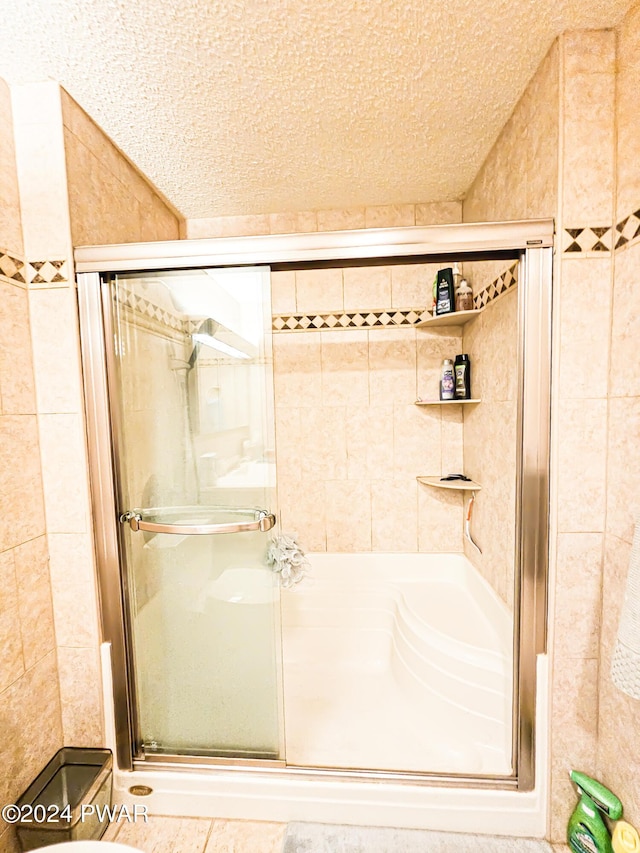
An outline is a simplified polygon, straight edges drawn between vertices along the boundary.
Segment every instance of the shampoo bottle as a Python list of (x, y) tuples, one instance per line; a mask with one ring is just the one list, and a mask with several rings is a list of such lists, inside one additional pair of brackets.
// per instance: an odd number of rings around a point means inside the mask
[(455, 382), (455, 399), (471, 399), (470, 374), (471, 368), (469, 354), (457, 354), (455, 360), (454, 366)]
[(437, 276), (437, 296), (436, 309), (435, 314), (440, 315), (450, 313), (455, 310), (455, 300), (453, 276), (453, 272), (452, 268), (445, 268), (438, 271)]
[(440, 386), (440, 400), (455, 400), (455, 387), (454, 366), (451, 359), (444, 359), (442, 364)]

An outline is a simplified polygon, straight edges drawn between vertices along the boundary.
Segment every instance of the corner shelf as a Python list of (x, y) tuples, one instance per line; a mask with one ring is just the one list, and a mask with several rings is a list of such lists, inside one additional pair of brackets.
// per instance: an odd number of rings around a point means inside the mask
[(433, 487), (453, 490), (466, 491), (478, 491), (482, 489), (481, 485), (473, 481), (464, 481), (460, 480), (446, 481), (442, 482), (440, 477), (417, 476), (416, 478), (418, 482)]
[(470, 399), (439, 400), (416, 400), (414, 404), (420, 406), (454, 405), (467, 404), (477, 404), (482, 401), (478, 398), (474, 398)]
[(426, 319), (420, 321), (415, 324), (415, 328), (430, 328), (450, 326), (461, 326), (471, 321), (481, 313), (483, 309), (474, 309), (472, 310), (462, 311), (427, 317)]

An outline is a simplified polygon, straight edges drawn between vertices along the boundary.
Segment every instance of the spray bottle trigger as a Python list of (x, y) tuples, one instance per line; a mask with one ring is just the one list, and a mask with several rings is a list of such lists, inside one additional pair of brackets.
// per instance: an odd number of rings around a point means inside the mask
[(576, 786), (581, 797), (587, 796), (596, 807), (608, 817), (613, 820), (618, 820), (622, 817), (623, 807), (621, 802), (618, 797), (602, 784), (585, 774), (576, 770), (570, 772), (570, 777)]

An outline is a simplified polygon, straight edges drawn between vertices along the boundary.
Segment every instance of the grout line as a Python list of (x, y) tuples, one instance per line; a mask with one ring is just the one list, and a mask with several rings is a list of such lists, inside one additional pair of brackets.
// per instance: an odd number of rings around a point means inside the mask
[(216, 819), (212, 818), (210, 821), (209, 827), (203, 847), (201, 853), (205, 853), (207, 848), (213, 831), (214, 825)]
[(37, 667), (49, 656), (53, 655), (56, 662), (56, 671), (57, 669), (57, 648), (53, 647), (35, 661), (28, 667), (24, 667), (23, 671), (20, 676), (16, 677), (13, 681), (6, 685), (0, 693), (0, 697), (4, 695), (11, 687), (15, 685), (29, 673), (33, 671)]
[[(607, 543), (609, 474), (610, 455), (609, 446), (611, 419), (610, 389), (612, 361), (613, 326), (615, 303), (615, 267), (617, 232), (618, 148), (618, 73), (614, 70), (613, 79), (613, 116), (614, 120), (612, 162), (613, 160), (611, 225), (612, 231), (612, 247), (609, 280), (609, 296), (608, 305), (609, 311), (607, 365), (607, 384), (605, 424), (606, 447), (605, 452), (604, 493), (604, 512), (600, 564), (600, 585), (599, 594), (600, 606), (598, 630), (598, 645), (599, 651), (596, 678), (596, 710), (595, 731), (596, 737), (594, 763), (596, 770), (600, 772), (599, 752), (601, 727), (601, 701), (599, 688), (603, 669), (602, 650), (601, 646), (603, 629), (605, 623), (604, 600)], [(614, 54), (617, 61), (619, 35), (617, 30), (614, 30)]]

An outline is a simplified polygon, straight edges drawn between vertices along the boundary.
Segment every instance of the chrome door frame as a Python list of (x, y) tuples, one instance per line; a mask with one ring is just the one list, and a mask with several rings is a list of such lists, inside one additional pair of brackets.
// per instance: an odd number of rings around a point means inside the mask
[[(135, 711), (132, 686), (133, 668), (129, 659), (123, 583), (115, 492), (114, 463), (117, 437), (112, 434), (107, 379), (108, 361), (104, 334), (110, 334), (100, 297), (100, 273), (207, 267), (358, 261), (454, 256), (509, 251), (520, 254), (518, 377), (518, 435), (516, 539), (516, 599), (519, 603), (519, 616), (514, 625), (514, 772), (510, 777), (480, 776), (457, 777), (433, 774), (391, 774), (392, 778), (467, 786), (488, 783), (530, 791), (535, 785), (536, 657), (546, 652), (548, 566), (551, 297), (554, 226), (552, 219), (500, 223), (461, 224), (250, 237), (219, 238), (79, 248), (75, 250), (90, 471), (102, 619), (103, 640), (111, 643), (118, 765), (124, 770), (134, 768)], [(363, 774), (379, 782), (381, 773)], [(342, 779), (348, 771), (335, 771)], [(362, 779), (362, 771), (351, 774)]]

